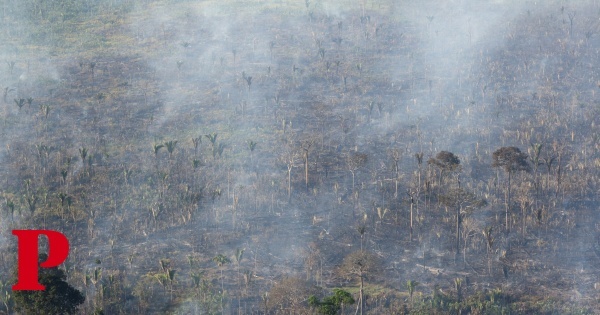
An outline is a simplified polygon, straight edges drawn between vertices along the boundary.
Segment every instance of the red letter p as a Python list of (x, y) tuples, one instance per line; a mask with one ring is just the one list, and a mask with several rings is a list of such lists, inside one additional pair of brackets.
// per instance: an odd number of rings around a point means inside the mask
[(46, 236), (48, 240), (48, 259), (39, 265), (44, 268), (56, 267), (66, 260), (69, 250), (69, 243), (67, 238), (62, 233), (50, 230), (13, 230), (12, 233), (18, 237), (18, 280), (16, 284), (12, 286), (12, 290), (45, 290), (45, 286), (38, 282), (38, 237), (42, 234)]

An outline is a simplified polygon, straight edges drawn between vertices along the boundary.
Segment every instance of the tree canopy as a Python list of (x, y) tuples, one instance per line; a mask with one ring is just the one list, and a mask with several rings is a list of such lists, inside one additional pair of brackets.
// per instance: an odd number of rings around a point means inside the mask
[(321, 302), (314, 294), (310, 296), (308, 301), (310, 306), (315, 307), (319, 314), (330, 315), (335, 315), (342, 309), (342, 305), (348, 305), (356, 303), (354, 299), (348, 292), (338, 288), (333, 290), (333, 295), (325, 297)]
[(75, 314), (79, 305), (86, 301), (82, 293), (65, 282), (66, 276), (64, 272), (57, 268), (43, 269), (40, 269), (39, 282), (45, 286), (47, 290), (41, 291), (15, 291), (14, 296), (15, 306), (17, 311), (26, 314)]
[(429, 164), (432, 164), (438, 167), (444, 171), (455, 171), (459, 170), (460, 166), (460, 159), (456, 155), (451, 152), (446, 151), (442, 151), (437, 154), (435, 158), (430, 158), (428, 161)]
[(493, 160), (492, 167), (503, 167), (507, 173), (512, 173), (516, 171), (524, 171), (528, 172), (531, 171), (531, 168), (527, 161), (528, 155), (521, 152), (519, 148), (515, 147), (502, 147), (493, 152)]

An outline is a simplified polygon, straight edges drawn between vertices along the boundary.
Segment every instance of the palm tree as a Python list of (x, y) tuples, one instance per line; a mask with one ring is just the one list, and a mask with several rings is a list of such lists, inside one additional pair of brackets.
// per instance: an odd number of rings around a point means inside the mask
[[(219, 268), (222, 267), (227, 264), (231, 263), (231, 260), (227, 257), (221, 254), (220, 254), (216, 256), (211, 260), (216, 263)], [(221, 271), (222, 288), (223, 290), (223, 271), (221, 268), (220, 272)]]
[(175, 149), (176, 145), (179, 142), (176, 140), (170, 140), (172, 141), (165, 142), (164, 145), (166, 148), (169, 154), (169, 159), (173, 158), (172, 157), (172, 155)]
[[(234, 256), (236, 264), (237, 270), (238, 286), (240, 291), (241, 291), (240, 274), (240, 265), (245, 249), (237, 248)], [(241, 307), (240, 298), (240, 294), (238, 294), (238, 307)]]
[(201, 144), (201, 139), (203, 138), (200, 136), (201, 137), (193, 138), (192, 137), (193, 146), (194, 144), (195, 155), (197, 155), (197, 152), (199, 144)]
[(424, 153), (422, 152), (420, 152), (415, 154), (415, 157), (417, 160), (419, 168), (420, 168), (421, 164), (422, 165)]
[(21, 98), (19, 99), (14, 99), (15, 104), (18, 106), (18, 107), (20, 111), (22, 107), (23, 107), (25, 103), (25, 99)]
[(399, 164), (401, 160), (402, 154), (403, 153), (399, 150), (397, 149), (393, 149), (389, 151), (389, 152), (394, 164), (394, 171), (395, 191), (394, 198), (397, 199), (398, 195), (398, 187), (400, 174), (399, 171)]
[(364, 236), (366, 232), (366, 227), (365, 225), (361, 225), (357, 227), (357, 231), (360, 235), (361, 241), (360, 248), (362, 252), (363, 249), (363, 244)]
[(250, 88), (252, 81), (252, 76), (246, 76), (245, 72), (243, 70), (242, 75), (243, 79), (246, 81), (248, 88), (249, 91), (250, 89)]
[(33, 216), (34, 213), (36, 209), (37, 203), (39, 200), (37, 195), (33, 194), (29, 195), (24, 195), (25, 199), (27, 203), (32, 216)]
[(219, 254), (212, 259), (217, 265), (220, 270), (221, 276), (221, 313), (223, 313), (223, 303), (224, 285), (223, 280), (224, 282), (223, 275), (223, 271), (222, 267), (227, 264), (231, 263), (231, 260), (227, 257), (221, 254)]
[(209, 139), (209, 140), (213, 146), (213, 147), (215, 146), (218, 134), (216, 133), (212, 133), (210, 134), (206, 134), (205, 137)]
[(79, 153), (82, 160), (82, 162), (84, 170), (85, 170), (85, 161), (88, 154), (88, 152), (87, 148), (83, 147), (79, 148)]
[(419, 284), (419, 282), (411, 280), (408, 280), (406, 285), (408, 290), (409, 295), (411, 304), (413, 304), (413, 296), (416, 288)]
[(162, 273), (156, 274), (155, 277), (159, 283), (165, 287), (165, 289), (169, 288), (170, 292), (171, 300), (173, 295), (173, 286), (176, 270), (171, 268), (171, 259), (159, 259), (160, 268)]
[(193, 287), (195, 288), (199, 288), (204, 272), (192, 272), (191, 275), (193, 283)]
[(161, 148), (165, 147), (164, 146), (163, 144), (155, 144), (153, 145), (153, 149), (155, 156), (156, 158)]
[(225, 147), (222, 143), (218, 143), (220, 144), (213, 146), (213, 157), (216, 161), (217, 156), (220, 157), (221, 157)]
[(166, 274), (170, 284), (171, 290), (171, 299), (172, 297), (173, 287), (174, 279), (176, 271), (177, 270), (171, 269), (169, 269)]
[(457, 299), (459, 303), (460, 303), (462, 299), (463, 283), (463, 279), (461, 278), (455, 278), (454, 280), (455, 288), (456, 292), (457, 290)]

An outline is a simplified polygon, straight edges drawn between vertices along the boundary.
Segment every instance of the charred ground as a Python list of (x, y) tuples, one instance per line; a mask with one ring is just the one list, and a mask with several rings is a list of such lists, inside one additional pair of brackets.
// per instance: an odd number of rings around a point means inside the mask
[[(17, 250), (11, 228), (44, 228), (60, 230), (70, 238), (73, 248), (64, 269), (69, 282), (87, 295), (82, 312), (129, 313), (312, 313), (319, 309), (308, 304), (309, 295), (328, 296), (335, 287), (349, 291), (360, 305), (359, 279), (364, 278), (363, 312), (372, 313), (585, 313), (597, 308), (600, 253), (597, 201), (600, 160), (598, 134), (599, 115), (598, 8), (596, 3), (468, 3), (333, 3), (325, 1), (265, 2), (125, 1), (68, 2), (3, 1), (1, 53), (6, 65), (0, 73), (3, 96), (0, 112), (2, 218), (2, 289), (7, 292)], [(512, 147), (521, 150), (526, 168), (494, 167), (495, 157)], [(357, 273), (355, 256), (375, 267)], [(2, 293), (6, 313), (13, 311), (13, 300)], [(356, 304), (342, 308), (347, 314), (358, 309)]]

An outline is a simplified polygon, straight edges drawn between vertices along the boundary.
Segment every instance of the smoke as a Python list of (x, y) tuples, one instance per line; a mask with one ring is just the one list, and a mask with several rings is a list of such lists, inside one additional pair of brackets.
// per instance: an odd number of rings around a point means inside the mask
[[(228, 256), (238, 248), (247, 248), (258, 276), (271, 281), (280, 273), (300, 273), (306, 249), (313, 241), (332, 253), (326, 267), (331, 269), (362, 240), (355, 226), (368, 225), (366, 248), (375, 248), (404, 265), (432, 255), (434, 265), (448, 263), (445, 239), (451, 239), (443, 224), (436, 222), (432, 231), (420, 231), (422, 246), (399, 252), (380, 235), (397, 235), (409, 208), (406, 194), (425, 182), (414, 153), (423, 152), (425, 161), (442, 149), (457, 153), (464, 165), (462, 186), (492, 195), (496, 185), (488, 160), (495, 146), (512, 144), (506, 134), (518, 132), (532, 111), (518, 111), (516, 106), (544, 106), (551, 95), (544, 90), (555, 77), (576, 77), (567, 70), (594, 66), (592, 62), (565, 63), (563, 59), (584, 49), (590, 42), (546, 39), (544, 31), (569, 30), (568, 13), (585, 10), (575, 6), (561, 9), (563, 1), (540, 4), (532, 1), (335, 1), (284, 2), (160, 1), (130, 4), (128, 14), (101, 25), (75, 41), (65, 38), (46, 50), (16, 43), (16, 37), (39, 38), (41, 30), (29, 31), (36, 13), (17, 13), (0, 35), (1, 88), (6, 90), (0, 151), (0, 161), (16, 160), (4, 165), (1, 174), (19, 179), (7, 181), (7, 190), (23, 191), (22, 180), (43, 173), (61, 190), (60, 171), (82, 146), (94, 151), (93, 168), (113, 172), (90, 185), (98, 196), (88, 199), (83, 217), (95, 210), (96, 222), (81, 225), (91, 231), (89, 256), (109, 256), (114, 252), (105, 242), (114, 239), (117, 254), (149, 252), (152, 262), (138, 262), (139, 271), (157, 270), (156, 261), (171, 253), (175, 268), (186, 271), (186, 253), (202, 253), (204, 266), (213, 266), (209, 256), (222, 253)], [(495, 218), (492, 205), (470, 217), (476, 236)], [(203, 199), (194, 209), (201, 220), (188, 220), (181, 201), (200, 191)], [(38, 166), (34, 145), (56, 143), (47, 168)], [(85, 184), (85, 172), (91, 169), (76, 157), (67, 174)], [(390, 151), (400, 151), (400, 179), (391, 178)], [(152, 152), (152, 146), (177, 139), (176, 153)], [(124, 225), (131, 226), (132, 244), (118, 243)], [(514, 46), (518, 35), (531, 34), (531, 48)], [(577, 109), (578, 93), (568, 90), (561, 99)], [(12, 99), (34, 97), (33, 107), (19, 109)], [(395, 215), (394, 225), (385, 223), (377, 208), (389, 208), (388, 217)], [(367, 161), (353, 169), (352, 157), (363, 152)], [(593, 95), (597, 79), (591, 78), (581, 90)], [(85, 18), (107, 8), (81, 7)], [(589, 258), (576, 257), (584, 270), (593, 269)], [(578, 233), (578, 254), (585, 252), (584, 233)], [(543, 51), (560, 46), (564, 55), (551, 55)], [(35, 170), (21, 168), (17, 159), (33, 163)], [(99, 50), (102, 57), (79, 50), (81, 46)], [(198, 307), (190, 300), (180, 306), (187, 311)], [(511, 239), (498, 240), (502, 250), (508, 250)], [(191, 139), (202, 139), (198, 152), (194, 152)], [(155, 214), (170, 202), (176, 210)], [(305, 181), (304, 154), (308, 157), (308, 185)], [(408, 278), (415, 265), (398, 273)], [(48, 119), (40, 105), (52, 107)], [(590, 20), (574, 23), (579, 31)], [(186, 221), (179, 230), (172, 226), (179, 220)], [(209, 141), (210, 134), (218, 134), (215, 144)], [(15, 22), (20, 15), (27, 22), (21, 25)], [(53, 27), (76, 27), (66, 22)], [(1, 221), (5, 232), (10, 226), (8, 221)], [(420, 213), (419, 220), (428, 220), (427, 214)]]
[[(503, 1), (489, 2), (463, 1), (426, 1), (417, 3), (404, 3), (394, 8), (394, 13), (401, 22), (396, 24), (398, 54), (391, 60), (384, 59), (377, 61), (376, 69), (386, 69), (393, 85), (392, 90), (400, 91), (401, 99), (388, 100), (399, 109), (388, 126), (381, 131), (387, 133), (399, 128), (417, 124), (423, 138), (436, 143), (428, 149), (431, 153), (446, 148), (451, 148), (461, 154), (474, 154), (477, 134), (469, 136), (470, 130), (484, 130), (490, 118), (490, 104), (494, 102), (492, 85), (488, 85), (485, 72), (491, 57), (499, 50), (503, 50), (514, 20), (524, 15), (531, 4), (520, 2)], [(451, 139), (451, 134), (461, 135), (461, 141)]]

